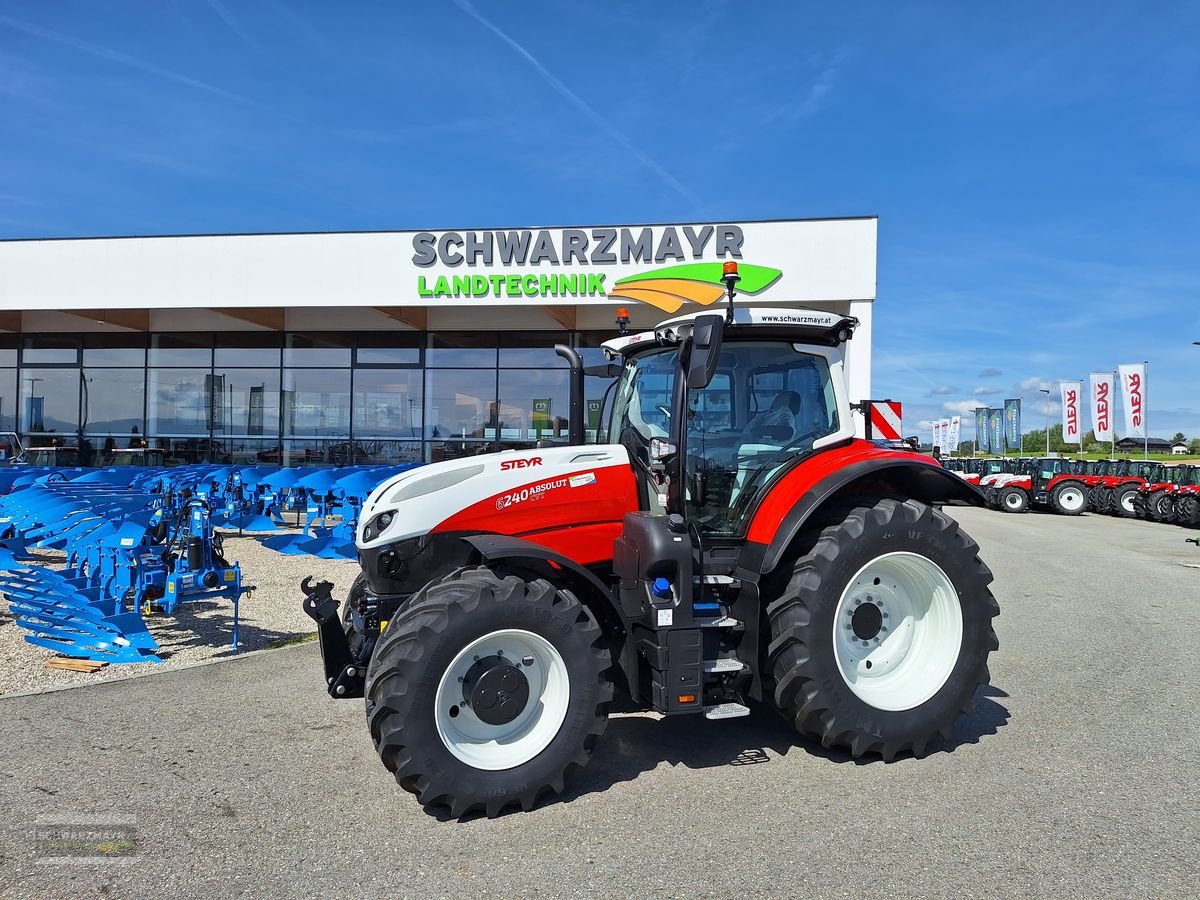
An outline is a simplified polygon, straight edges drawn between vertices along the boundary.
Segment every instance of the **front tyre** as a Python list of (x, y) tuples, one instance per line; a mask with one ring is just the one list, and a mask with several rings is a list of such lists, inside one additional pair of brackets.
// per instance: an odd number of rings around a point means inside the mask
[(1051, 502), (1057, 512), (1063, 515), (1080, 515), (1087, 507), (1087, 498), (1082, 485), (1076, 482), (1063, 482), (1056, 486), (1051, 494)]
[(1029, 494), (1021, 487), (1006, 487), (1000, 490), (998, 497), (998, 505), (1001, 510), (1008, 513), (1022, 513), (1026, 511), (1029, 505)]
[(841, 510), (822, 530), (810, 532), (811, 550), (797, 560), (787, 585), (768, 608), (771, 640), (767, 653), (775, 705), (799, 732), (816, 738), (826, 747), (847, 749), (854, 758), (873, 752), (888, 760), (907, 750), (923, 756), (931, 738), (948, 737), (956, 717), (968, 710), (978, 685), (988, 682), (987, 656), (999, 646), (991, 621), (1000, 611), (988, 588), (993, 576), (977, 555), (978, 547), (946, 514), (918, 502), (878, 499)]
[(572, 773), (585, 764), (595, 743), (606, 727), (608, 705), (612, 698), (611, 659), (602, 632), (590, 612), (569, 591), (559, 590), (545, 580), (500, 575), (486, 568), (465, 569), (425, 588), (390, 624), (376, 650), (366, 680), (367, 719), (378, 754), (400, 784), (427, 806), (448, 806), (453, 817), (481, 808), (492, 818), (512, 804), (528, 810), (545, 794), (561, 792)]
[(1134, 484), (1127, 484), (1115, 488), (1112, 494), (1111, 511), (1119, 517), (1131, 518), (1135, 516), (1134, 498), (1138, 495), (1138, 486)]

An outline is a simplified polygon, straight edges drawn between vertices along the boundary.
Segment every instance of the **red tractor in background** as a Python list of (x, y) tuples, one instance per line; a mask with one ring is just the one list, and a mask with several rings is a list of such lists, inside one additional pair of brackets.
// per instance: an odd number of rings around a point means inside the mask
[(1090, 506), (1094, 511), (1124, 517), (1132, 517), (1136, 515), (1134, 500), (1141, 486), (1154, 479), (1156, 473), (1161, 466), (1160, 462), (1121, 460), (1112, 464), (1110, 472), (1097, 478), (1088, 498)]
[(383, 764), (424, 805), (446, 805), (455, 817), (477, 808), (493, 817), (512, 804), (528, 810), (586, 764), (616, 696), (636, 708), (721, 721), (747, 715), (751, 702), (773, 706), (799, 733), (855, 756), (925, 755), (969, 706), (998, 644), (991, 621), (999, 613), (977, 545), (938, 507), (947, 501), (982, 506), (980, 493), (929, 458), (856, 439), (843, 369), (843, 348), (858, 320), (812, 309), (732, 308), (736, 264), (726, 263), (731, 310), (675, 317), (646, 333), (622, 335), (604, 344), (612, 363), (587, 373), (620, 377), (604, 412), (599, 445), (584, 445), (584, 368), (574, 349), (555, 348), (570, 364), (570, 444), (478, 455), (414, 468), (380, 484), (363, 506), (355, 538), (362, 570), (340, 612), (329, 583), (304, 580), (305, 609), (317, 622), (327, 686), (332, 697), (365, 697), (369, 732)]
[(1153, 475), (1153, 479), (1140, 486), (1133, 500), (1135, 515), (1139, 518), (1160, 522), (1181, 521), (1180, 512), (1177, 508), (1176, 499), (1185, 496), (1194, 496), (1194, 492), (1185, 489), (1200, 487), (1200, 467), (1189, 465), (1163, 466)]
[(1087, 509), (1087, 490), (1083, 479), (1084, 465), (1078, 461), (1062, 458), (1034, 458), (1024, 460), (1012, 476), (997, 482), (994, 503), (997, 508), (1010, 513), (1024, 512), (1031, 506), (1050, 508), (1063, 515), (1079, 515)]

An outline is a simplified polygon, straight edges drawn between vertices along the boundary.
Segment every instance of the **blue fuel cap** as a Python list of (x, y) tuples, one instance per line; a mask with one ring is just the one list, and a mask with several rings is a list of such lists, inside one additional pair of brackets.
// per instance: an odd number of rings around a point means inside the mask
[(667, 598), (671, 598), (671, 584), (665, 577), (659, 577), (654, 580), (652, 587), (652, 592), (656, 597)]

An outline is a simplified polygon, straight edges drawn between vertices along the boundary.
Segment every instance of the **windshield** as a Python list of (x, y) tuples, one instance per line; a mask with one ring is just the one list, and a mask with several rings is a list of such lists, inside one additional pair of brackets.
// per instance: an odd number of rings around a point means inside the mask
[[(687, 517), (706, 533), (740, 534), (763, 486), (795, 456), (811, 451), (815, 440), (840, 430), (837, 402), (827, 359), (786, 341), (725, 341), (716, 371), (707, 388), (688, 391), (685, 436), (686, 470), (685, 500)], [(674, 347), (641, 354), (628, 362), (614, 401), (611, 438), (624, 445), (645, 475), (650, 439), (671, 436), (671, 407), (677, 356)], [(660, 512), (654, 491), (647, 491), (648, 508)]]

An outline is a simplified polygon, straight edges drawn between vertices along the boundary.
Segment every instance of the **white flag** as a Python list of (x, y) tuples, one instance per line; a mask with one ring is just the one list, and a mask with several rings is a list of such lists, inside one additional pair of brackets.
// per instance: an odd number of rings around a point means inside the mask
[(1114, 441), (1113, 416), (1113, 403), (1115, 395), (1114, 377), (1112, 373), (1091, 373), (1091, 412), (1095, 435), (1098, 441)]
[(960, 441), (961, 420), (961, 416), (954, 416), (950, 418), (949, 433), (949, 443), (952, 453), (957, 453)]
[(1146, 438), (1146, 377), (1144, 364), (1118, 365), (1124, 404), (1125, 430), (1125, 437)]
[(950, 452), (950, 419), (941, 419), (941, 444), (943, 456)]
[(1081, 382), (1061, 382), (1061, 390), (1063, 422), (1063, 440), (1068, 443), (1079, 443), (1081, 434), (1080, 425), (1080, 414), (1081, 404), (1080, 400), (1081, 388)]

